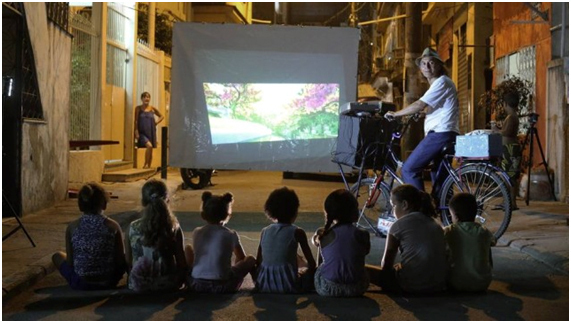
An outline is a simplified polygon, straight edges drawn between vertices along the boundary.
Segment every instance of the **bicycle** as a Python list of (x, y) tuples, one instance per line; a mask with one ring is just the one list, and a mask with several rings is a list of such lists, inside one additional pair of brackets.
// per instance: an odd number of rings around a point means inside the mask
[[(438, 192), (433, 192), (436, 199), (436, 208), (440, 215), (440, 220), (444, 226), (452, 224), (448, 203), (453, 195), (460, 192), (468, 192), (475, 195), (478, 205), (476, 221), (486, 226), (494, 235), (498, 239), (502, 236), (510, 223), (512, 210), (510, 184), (508, 175), (501, 169), (493, 164), (489, 158), (464, 158), (454, 156), (449, 149), (443, 152), (444, 157), (438, 172), (445, 171), (449, 174), (443, 182)], [(392, 214), (392, 209), (389, 198), (393, 187), (405, 183), (397, 173), (403, 163), (397, 156), (395, 149), (400, 143), (395, 142), (400, 139), (413, 120), (418, 120), (418, 116), (410, 117), (404, 122), (392, 121), (397, 123), (387, 144), (377, 141), (368, 145), (363, 152), (364, 156), (378, 156), (380, 150), (382, 160), (380, 169), (372, 169), (372, 175), (362, 178), (364, 161), (358, 169), (359, 175), (356, 183), (349, 187), (348, 183), (344, 180), (346, 188), (352, 192), (359, 201), (361, 211), (357, 225), (370, 230), (377, 235), (386, 236), (390, 227), (396, 220)], [(454, 167), (452, 160), (457, 160), (461, 166)], [(358, 198), (365, 195), (366, 199)]]

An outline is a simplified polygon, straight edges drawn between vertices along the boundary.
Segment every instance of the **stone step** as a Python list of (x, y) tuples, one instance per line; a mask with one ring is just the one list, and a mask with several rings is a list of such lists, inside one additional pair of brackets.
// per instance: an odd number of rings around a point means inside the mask
[(112, 172), (121, 170), (125, 170), (133, 168), (133, 162), (131, 161), (114, 161), (110, 162), (106, 162), (104, 166), (104, 172)]
[(128, 169), (102, 173), (102, 182), (127, 182), (134, 181), (147, 178), (151, 176), (158, 171), (155, 169), (139, 169), (132, 168)]

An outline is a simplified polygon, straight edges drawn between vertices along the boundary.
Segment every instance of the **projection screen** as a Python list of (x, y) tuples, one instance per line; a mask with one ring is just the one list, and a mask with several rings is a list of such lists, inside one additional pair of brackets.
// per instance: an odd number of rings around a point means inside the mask
[(359, 30), (355, 28), (341, 28), (263, 25), (176, 23), (173, 31), (172, 88), (169, 127), (170, 166), (190, 168), (241, 169), (304, 172), (334, 172), (339, 169), (331, 160), (337, 136), (340, 108), (356, 100)]

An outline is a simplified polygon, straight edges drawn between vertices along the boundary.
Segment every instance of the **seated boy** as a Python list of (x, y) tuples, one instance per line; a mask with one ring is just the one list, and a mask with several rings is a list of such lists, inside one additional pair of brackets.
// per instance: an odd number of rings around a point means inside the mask
[(495, 238), (490, 231), (478, 223), (474, 222), (477, 211), (477, 203), (475, 198), (472, 194), (466, 193), (457, 193), (450, 201), (449, 206), (453, 224), (444, 228), (444, 233), (448, 249), (448, 260), (450, 268), (448, 279), (448, 285), (452, 290), (461, 291), (485, 291), (491, 282), (492, 278), (492, 261), (491, 246), (496, 244)]

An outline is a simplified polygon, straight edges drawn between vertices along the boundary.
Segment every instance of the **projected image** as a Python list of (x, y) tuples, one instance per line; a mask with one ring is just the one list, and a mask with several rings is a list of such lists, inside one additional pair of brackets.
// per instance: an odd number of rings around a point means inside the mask
[(270, 84), (248, 83), (203, 83), (213, 144), (226, 144), (230, 143), (317, 139), (337, 137), (339, 115), (339, 84)]

